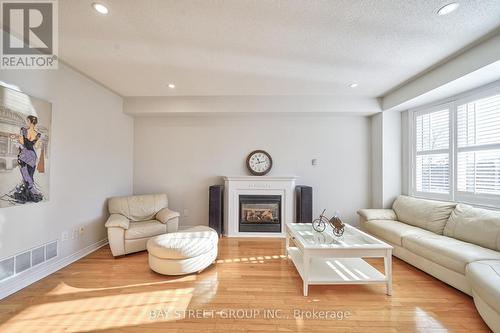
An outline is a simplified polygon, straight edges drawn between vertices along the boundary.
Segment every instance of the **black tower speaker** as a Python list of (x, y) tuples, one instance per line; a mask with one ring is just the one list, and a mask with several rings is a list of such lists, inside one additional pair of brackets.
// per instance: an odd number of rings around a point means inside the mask
[(224, 231), (223, 216), (224, 208), (223, 204), (224, 198), (224, 185), (213, 185), (209, 187), (209, 227), (210, 227), (217, 231), (218, 235), (221, 236)]
[(312, 187), (303, 185), (299, 185), (295, 187), (296, 211), (296, 223), (312, 223)]

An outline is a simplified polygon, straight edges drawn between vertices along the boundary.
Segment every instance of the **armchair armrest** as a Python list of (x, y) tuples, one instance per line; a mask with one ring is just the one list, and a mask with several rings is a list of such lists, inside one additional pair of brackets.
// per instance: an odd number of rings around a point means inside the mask
[(397, 217), (395, 213), (392, 209), (361, 209), (356, 212), (367, 221), (372, 220), (397, 220)]
[(170, 220), (176, 218), (177, 218), (181, 215), (177, 212), (173, 211), (168, 208), (162, 208), (156, 215), (156, 219), (162, 223), (166, 223)]
[(119, 227), (123, 229), (128, 229), (130, 224), (130, 221), (124, 216), (120, 214), (111, 214), (108, 219), (105, 225), (106, 228), (115, 227)]

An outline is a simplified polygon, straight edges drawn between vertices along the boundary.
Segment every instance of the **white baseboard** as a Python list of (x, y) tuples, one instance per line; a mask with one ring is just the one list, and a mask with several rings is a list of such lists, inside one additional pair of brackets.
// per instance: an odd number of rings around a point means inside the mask
[(0, 300), (14, 293), (47, 276), (80, 259), (102, 247), (108, 244), (108, 239), (103, 239), (95, 243), (91, 244), (84, 248), (64, 258), (55, 258), (12, 277), (0, 283)]

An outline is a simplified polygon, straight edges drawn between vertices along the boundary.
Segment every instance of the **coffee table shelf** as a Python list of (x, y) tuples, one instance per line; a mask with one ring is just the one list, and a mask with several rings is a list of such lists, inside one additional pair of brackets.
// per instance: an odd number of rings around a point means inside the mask
[[(386, 279), (384, 275), (364, 260), (360, 258), (311, 258), (309, 269), (308, 285), (331, 284), (386, 284)], [(288, 249), (289, 255), (302, 279), (304, 279), (304, 272), (303, 257), (301, 252), (298, 248), (292, 247)]]

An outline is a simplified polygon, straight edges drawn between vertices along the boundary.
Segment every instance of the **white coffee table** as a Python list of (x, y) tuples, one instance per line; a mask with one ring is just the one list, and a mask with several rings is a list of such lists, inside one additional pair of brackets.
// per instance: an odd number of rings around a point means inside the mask
[[(286, 253), (293, 262), (303, 281), (303, 294), (307, 297), (309, 285), (339, 284), (386, 284), (386, 295), (392, 295), (392, 247), (370, 235), (350, 225), (346, 225), (344, 233), (341, 238), (334, 236), (329, 225), (322, 234), (314, 231), (310, 223), (288, 223), (286, 227)], [(384, 258), (384, 275), (380, 272), (362, 258)]]

